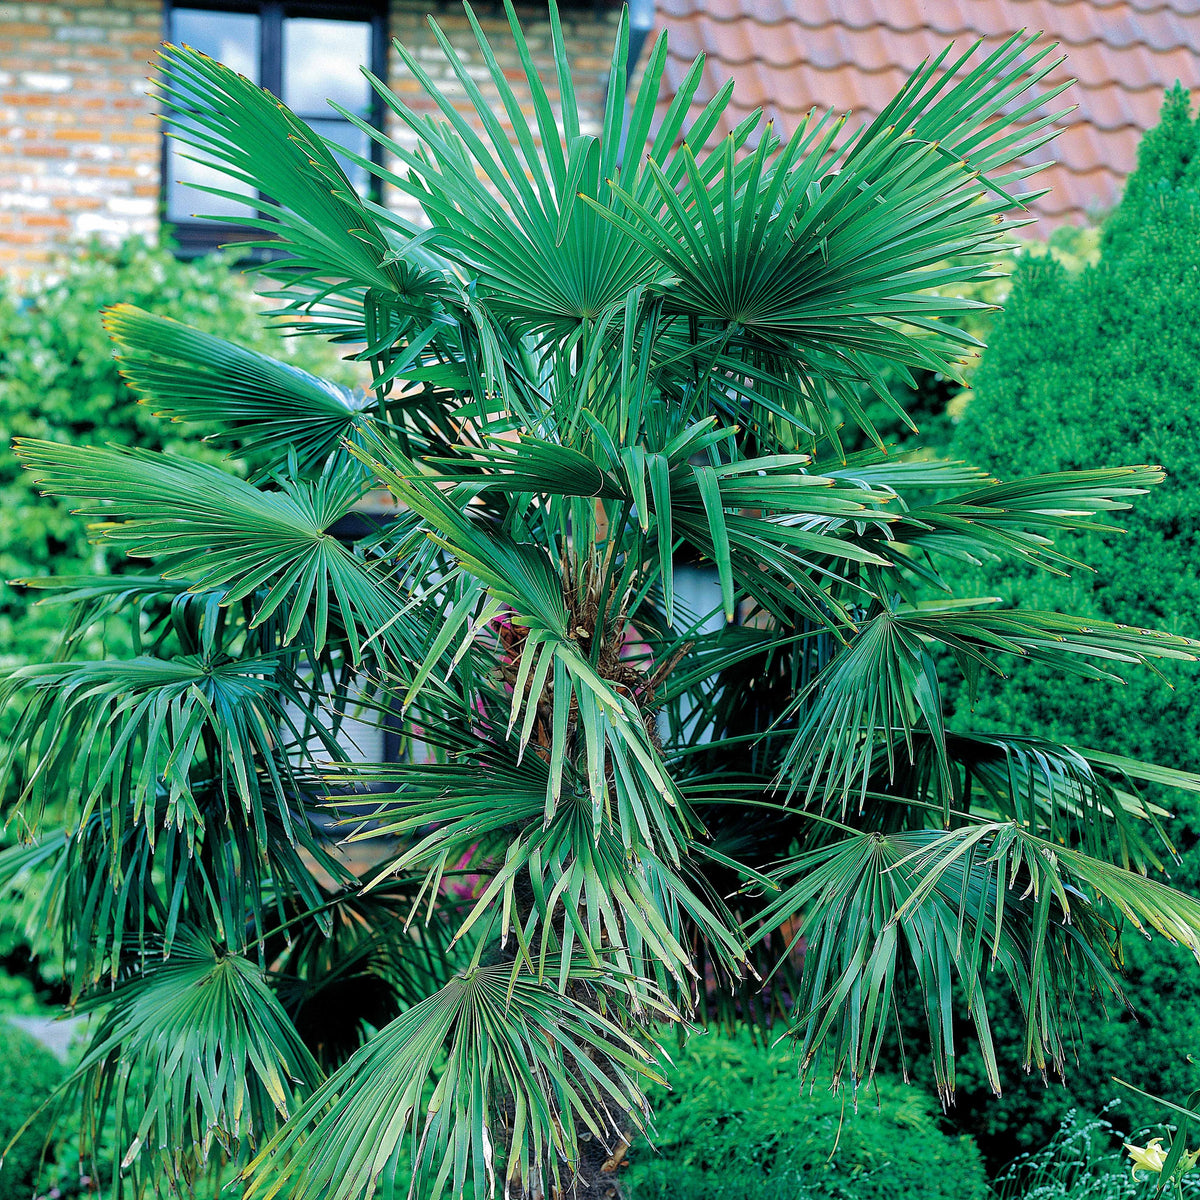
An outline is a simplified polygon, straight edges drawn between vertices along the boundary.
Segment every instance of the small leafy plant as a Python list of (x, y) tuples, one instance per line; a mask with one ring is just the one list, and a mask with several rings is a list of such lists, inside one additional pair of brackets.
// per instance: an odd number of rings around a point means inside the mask
[[(996, 1180), (996, 1189), (1002, 1200), (1134, 1200), (1158, 1195), (1171, 1179), (1154, 1177), (1160, 1172), (1139, 1169), (1137, 1159), (1130, 1157), (1128, 1143), (1123, 1149), (1107, 1114), (1115, 1105), (1111, 1104), (1097, 1117), (1087, 1117), (1073, 1109), (1068, 1112), (1056, 1134), (1043, 1148), (1018, 1156)], [(1153, 1147), (1163, 1139), (1151, 1137), (1152, 1130), (1143, 1130), (1133, 1137)], [(1188, 1180), (1180, 1195), (1196, 1195)]]

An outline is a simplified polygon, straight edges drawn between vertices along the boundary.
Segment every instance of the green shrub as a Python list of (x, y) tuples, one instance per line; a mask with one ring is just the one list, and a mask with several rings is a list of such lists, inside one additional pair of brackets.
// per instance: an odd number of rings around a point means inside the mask
[(677, 1058), (670, 1092), (655, 1094), (657, 1156), (645, 1143), (634, 1147), (627, 1181), (633, 1200), (797, 1200), (809, 1197), (836, 1200), (979, 1200), (989, 1194), (981, 1158), (969, 1137), (943, 1134), (931, 1102), (917, 1089), (885, 1081), (860, 1096), (857, 1113), (846, 1093), (801, 1090), (794, 1053), (783, 1047), (765, 1049), (754, 1044), (746, 1033), (734, 1038), (715, 1034), (693, 1037)]
[(62, 499), (39, 496), (11, 452), (10, 439), (17, 436), (93, 444), (116, 443), (197, 456), (197, 438), (139, 406), (119, 375), (109, 339), (101, 324), (101, 309), (118, 302), (149, 308), (250, 348), (286, 358), (335, 378), (344, 374), (326, 343), (307, 339), (284, 339), (261, 318), (263, 307), (241, 274), (221, 255), (181, 263), (170, 252), (135, 239), (115, 248), (96, 244), (73, 248), (54, 265), (53, 274), (23, 293), (0, 281), (0, 428), (6, 432), (0, 448), (0, 509), (5, 515), (0, 546), (0, 668), (47, 658), (63, 618), (57, 611), (31, 608), (29, 593), (7, 585), (10, 580), (55, 573), (65, 568), (78, 573), (81, 563), (102, 571), (108, 565), (100, 552), (89, 546), (85, 524)]
[[(866, 392), (860, 398), (869, 417), (885, 444), (902, 449), (924, 448), (941, 454), (952, 438), (958, 398), (964, 390), (958, 381), (938, 371), (917, 368), (910, 372), (895, 364), (887, 363), (881, 365), (881, 373), (889, 394), (904, 415), (875, 395)], [(946, 289), (947, 293), (993, 306), (1002, 304), (1009, 285), (1008, 275), (1014, 265), (1011, 256), (1005, 256), (997, 265), (997, 277)], [(983, 343), (988, 340), (995, 318), (996, 308), (965, 310), (952, 322)], [(845, 424), (840, 435), (848, 451), (865, 450), (873, 443), (844, 413)], [(918, 427), (915, 432), (908, 423), (910, 419)], [(969, 381), (972, 368), (968, 366), (966, 374)], [(1049, 244), (1040, 249), (1050, 251)]]
[[(1044, 573), (1007, 571), (987, 578), (1030, 606), (1063, 608), (1176, 630), (1193, 617), (1200, 599), (1200, 327), (1195, 318), (1200, 289), (1200, 128), (1191, 117), (1186, 94), (1179, 89), (1169, 96), (1160, 126), (1147, 135), (1128, 195), (1105, 230), (1100, 263), (1074, 275), (1048, 256), (1021, 261), (1009, 303), (976, 378), (976, 393), (958, 430), (956, 450), (1002, 476), (1129, 462), (1163, 464), (1168, 480), (1120, 517), (1127, 536), (1090, 534), (1074, 548), (1098, 569), (1066, 580)], [(1200, 678), (1187, 668), (1176, 671), (1174, 695), (1147, 675), (1122, 687), (1077, 682), (1037, 668), (1022, 671), (1016, 684), (992, 685), (976, 711), (1010, 726), (1023, 712), (1029, 728), (1072, 735), (1087, 745), (1119, 745), (1128, 753), (1181, 767), (1200, 768)], [(1191, 164), (1184, 174), (1168, 169), (1167, 146), (1174, 148), (1175, 165)]]
[[(0, 968), (0, 1014), (30, 1014), (44, 1011), (38, 1002), (36, 991), (30, 980), (21, 975), (10, 974)], [(0, 947), (3, 947), (3, 935), (0, 933)], [(4, 1015), (0, 1015), (1, 1022)]]
[[(958, 429), (955, 453), (1004, 477), (1126, 463), (1163, 464), (1168, 481), (1118, 517), (1127, 534), (1090, 534), (1062, 547), (1097, 568), (1068, 578), (1011, 567), (980, 572), (976, 594), (992, 594), (1015, 606), (1082, 613), (1175, 631), (1192, 622), (1200, 604), (1200, 358), (1200, 131), (1185, 93), (1178, 88), (1167, 97), (1160, 126), (1146, 135), (1124, 199), (1104, 229), (1098, 263), (1073, 272), (1049, 257), (1022, 258), (1009, 301), (975, 379), (975, 394)], [(1113, 1074), (1161, 1095), (1187, 1095), (1197, 1083), (1184, 1054), (1193, 1047), (1200, 984), (1185, 955), (1158, 939), (1128, 943), (1128, 993), (1137, 1012), (1102, 1026), (1086, 1017), (1064, 1090), (1013, 1076), (1000, 1103), (990, 1101), (977, 1059), (966, 1058), (958, 1112), (987, 1149), (1044, 1142), (1065, 1110), (1076, 1104), (1093, 1113), (1113, 1096)], [(1023, 666), (1011, 681), (986, 680), (973, 717), (960, 716), (957, 724), (1039, 734), (1200, 771), (1200, 678), (1193, 670), (1165, 668), (1170, 689), (1147, 673), (1131, 674), (1125, 686), (1077, 680), (1043, 668)], [(1170, 833), (1184, 854), (1170, 881), (1193, 892), (1200, 891), (1200, 807), (1176, 800)], [(1024, 1039), (1024, 1022), (1014, 1013), (999, 1023), (1010, 1048)], [(1130, 1120), (1152, 1120), (1153, 1113), (1130, 1103)]]
[[(0, 1018), (0, 1153), (25, 1122), (45, 1101), (64, 1074), (64, 1069), (55, 1058), (32, 1038)], [(29, 1200), (39, 1173), (39, 1165), (51, 1122), (50, 1113), (40, 1115), (4, 1158), (0, 1171), (0, 1200)]]
[[(970, 359), (964, 371), (966, 386), (939, 372), (917, 369), (906, 379), (900, 367), (885, 362), (880, 369), (891, 397), (919, 428), (914, 432), (897, 412), (878, 397), (865, 393), (860, 399), (884, 443), (903, 449), (921, 448), (938, 455), (949, 454), (958, 423), (972, 397), (971, 386), (981, 358)], [(967, 309), (956, 316), (953, 323), (986, 345), (990, 343), (1000, 307), (1007, 303), (1017, 259), (1011, 252), (997, 257), (993, 278), (949, 288), (944, 292), (992, 306), (984, 309)], [(1060, 226), (1044, 241), (1031, 241), (1020, 250), (1023, 258), (1045, 258), (1073, 271), (1097, 260), (1100, 230), (1092, 226)], [(843, 414), (847, 423), (840, 434), (848, 451), (868, 448), (871, 441)]]

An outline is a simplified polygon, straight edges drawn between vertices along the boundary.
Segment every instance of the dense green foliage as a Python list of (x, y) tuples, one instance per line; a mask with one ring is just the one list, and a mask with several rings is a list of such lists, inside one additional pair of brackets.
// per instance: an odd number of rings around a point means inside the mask
[[(1182, 90), (1168, 95), (1160, 125), (1145, 137), (1124, 199), (1104, 227), (1099, 262), (1074, 272), (1048, 257), (1022, 257), (1009, 298), (975, 380), (975, 395), (960, 425), (954, 451), (1004, 478), (1123, 462), (1162, 464), (1168, 480), (1118, 521), (1125, 533), (1092, 531), (1062, 539), (1063, 549), (1093, 567), (1061, 578), (1022, 564), (996, 564), (972, 575), (963, 585), (1015, 604), (1112, 617), (1166, 629), (1183, 629), (1200, 607), (1200, 236), (1200, 130)], [(965, 1064), (959, 1115), (990, 1145), (1037, 1144), (1073, 1103), (1094, 1113), (1114, 1095), (1113, 1075), (1135, 1081), (1151, 1092), (1182, 1097), (1197, 1085), (1186, 1055), (1195, 1051), (1200, 980), (1175, 946), (1133, 938), (1127, 948), (1128, 995), (1137, 1015), (1118, 1010), (1112, 1023), (1084, 1020), (1066, 1085), (1044, 1089), (1014, 1073), (999, 1104), (988, 1097), (978, 1062)], [(1188, 770), (1200, 770), (1200, 678), (1166, 663), (1168, 687), (1148, 672), (1122, 671), (1125, 683), (1080, 680), (1040, 666), (1023, 666), (1007, 680), (984, 679), (974, 713), (959, 722), (1061, 738), (1087, 746), (1105, 746)], [(1175, 798), (1169, 834), (1184, 855), (1181, 866), (1168, 865), (1173, 883), (1194, 892), (1200, 889), (1200, 808), (1187, 798)], [(1120, 1111), (1133, 1122), (1154, 1119), (1152, 1110), (1131, 1098)], [(1007, 1042), (1019, 1045), (1024, 1024), (1015, 1014), (1000, 1024)]]
[[(23, 973), (0, 971), (0, 1014), (30, 1014), (44, 1011), (44, 1006), (39, 1003), (38, 996), (32, 981)], [(6, 921), (0, 928), (0, 938), (4, 937), (13, 940), (24, 931), (16, 921), (10, 921), (5, 913)], [(0, 948), (4, 948), (5, 942), (0, 939)]]
[(89, 545), (84, 518), (73, 515), (69, 500), (41, 496), (14, 456), (9, 439), (17, 435), (74, 443), (131, 445), (215, 461), (220, 455), (207, 450), (189, 430), (156, 418), (150, 408), (130, 403), (130, 391), (120, 376), (111, 340), (99, 322), (102, 310), (121, 301), (151, 307), (158, 312), (261, 351), (280, 355), (313, 369), (336, 370), (336, 358), (325, 345), (312, 340), (286, 341), (263, 320), (264, 307), (241, 274), (222, 255), (181, 263), (169, 251), (132, 239), (117, 247), (94, 243), (62, 252), (44, 279), (23, 289), (0, 278), (0, 427), (6, 435), (0, 446), (0, 510), (5, 514), (0, 541), (0, 665), (45, 659), (64, 623), (61, 610), (30, 608), (31, 593), (11, 587), (8, 581), (69, 571), (102, 570), (124, 557)]
[[(902, 1010), (920, 1009), (919, 1043), (944, 1098), (953, 1092), (965, 1010), (993, 1085), (1000, 1080), (989, 1016), (999, 988), (1011, 994), (1027, 1025), (1015, 1060), (1039, 1070), (1066, 1058), (1077, 994), (1116, 988), (1116, 916), (1200, 951), (1200, 903), (1138, 873), (1158, 862), (1160, 831), (1130, 779), (1200, 792), (1200, 777), (1109, 753), (1001, 734), (982, 739), (948, 719), (946, 686), (1013, 650), (1060, 673), (1103, 680), (1111, 663), (1195, 662), (1200, 641), (1107, 621), (931, 594), (965, 556), (1060, 563), (1053, 539), (1094, 526), (1158, 485), (1161, 472), (1136, 463), (1004, 482), (957, 462), (887, 452), (860, 396), (887, 392), (882, 368), (957, 376), (973, 342), (954, 321), (979, 307), (954, 292), (988, 279), (1025, 157), (1052, 135), (1051, 49), (1024, 35), (922, 65), (880, 117), (856, 129), (814, 112), (784, 144), (757, 113), (700, 158), (732, 88), (689, 117), (704, 65), (697, 62), (657, 121), (667, 50), (660, 38), (632, 95), (622, 77), (629, 28), (621, 23), (602, 128), (582, 133), (554, 4), (555, 107), (508, 7), (528, 110), (478, 28), (479, 50), (507, 126), (445, 38), (440, 43), (483, 136), (403, 45), (396, 50), (446, 119), (438, 122), (373, 81), (418, 148), (387, 142), (399, 169), (362, 163), (423, 206), (428, 233), (358, 197), (329, 145), (268, 93), (186, 46), (165, 49), (160, 87), (177, 132), (217, 166), (273, 199), (246, 222), (276, 240), (268, 269), (287, 320), (356, 349), (372, 387), (353, 389), (124, 302), (104, 317), (133, 391), (229, 453), (219, 464), (159, 451), (22, 438), (17, 452), (46, 492), (83, 500), (104, 544), (139, 560), (124, 576), (63, 581), (69, 654), (12, 671), (0, 690), (20, 711), (7, 767), (22, 844), (0, 851), (0, 886), (24, 896), (29, 923), (56, 931), (71, 996), (100, 1013), (71, 1087), (93, 1129), (106, 1128), (117, 1193), (241, 1168), (251, 1200), (354, 1200), (402, 1194), (602, 1197), (619, 1189), (604, 1161), (647, 1121), (670, 1029), (773, 1006), (807, 1076), (867, 1091)], [(391, 733), (398, 760), (364, 764), (338, 738), (344, 711), (357, 700)], [(326, 828), (340, 814), (352, 842), (374, 841), (375, 869), (361, 880), (336, 858)], [(114, 654), (95, 656), (93, 630), (114, 631)], [(683, 572), (699, 558), (712, 566), (707, 588)], [(843, 422), (867, 448), (844, 454)]]
[[(967, 309), (948, 319), (981, 344), (965, 357), (960, 373), (951, 374), (925, 368), (905, 373), (888, 364), (883, 372), (890, 398), (899, 403), (899, 411), (878, 397), (864, 396), (865, 410), (884, 441), (900, 450), (919, 449), (938, 455), (950, 455), (957, 426), (973, 395), (971, 387), (982, 360), (984, 346), (990, 344), (997, 317), (1006, 304), (1012, 284), (1012, 273), (1019, 259), (1048, 257), (1074, 272), (1097, 258), (1099, 234), (1097, 227), (1064, 225), (1054, 229), (1044, 241), (1034, 237), (1023, 243), (1020, 250), (996, 255), (992, 274), (979, 281), (946, 289), (947, 294), (974, 301), (985, 307)], [(871, 442), (867, 436), (849, 425), (845, 431), (845, 444), (852, 449), (866, 448)]]
[(628, 1181), (632, 1200), (928, 1200), (984, 1200), (989, 1191), (980, 1155), (968, 1137), (944, 1134), (933, 1101), (916, 1089), (883, 1079), (860, 1096), (857, 1112), (847, 1094), (801, 1085), (794, 1056), (784, 1044), (764, 1049), (743, 1033), (735, 1038), (714, 1033), (689, 1040), (669, 1074), (671, 1091), (656, 1089), (652, 1095), (655, 1111), (654, 1152), (644, 1140), (632, 1147)]
[[(0, 513), (0, 668), (50, 659), (60, 642), (66, 615), (61, 607), (34, 604), (40, 594), (12, 584), (16, 580), (64, 573), (124, 571), (128, 558), (89, 541), (87, 521), (67, 498), (42, 496), (13, 453), (10, 436), (36, 437), (60, 442), (129, 445), (216, 462), (222, 454), (205, 446), (187, 426), (162, 421), (149, 407), (133, 403), (100, 317), (102, 310), (121, 301), (150, 306), (164, 315), (336, 377), (347, 372), (328, 345), (313, 339), (285, 339), (264, 320), (264, 303), (252, 292), (243, 273), (221, 254), (182, 263), (165, 247), (153, 247), (136, 238), (115, 247), (96, 242), (62, 251), (43, 278), (21, 288), (0, 278), (0, 430)], [(4, 963), (44, 988), (62, 975), (53, 955), (54, 931), (38, 923), (25, 923), (11, 903), (0, 908), (0, 993), (22, 985), (4, 982)], [(9, 732), (14, 712), (1, 709), (0, 740)], [(104, 653), (104, 644), (93, 639), (92, 652)]]
[[(0, 1154), (22, 1127), (50, 1097), (66, 1071), (49, 1051), (0, 1016)], [(0, 1200), (29, 1200), (38, 1176), (44, 1148), (51, 1124), (51, 1116), (48, 1112), (36, 1119), (4, 1158), (0, 1170)]]

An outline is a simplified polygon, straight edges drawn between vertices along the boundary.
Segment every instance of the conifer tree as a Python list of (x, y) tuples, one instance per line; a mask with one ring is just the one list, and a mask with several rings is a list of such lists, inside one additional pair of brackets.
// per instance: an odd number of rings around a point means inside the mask
[[(1166, 481), (1118, 521), (1124, 533), (1096, 530), (1067, 536), (1058, 545), (1090, 567), (1060, 578), (1016, 564), (994, 564), (959, 580), (959, 586), (1001, 596), (1008, 603), (1124, 619), (1163, 629), (1182, 629), (1200, 608), (1200, 129), (1186, 92), (1177, 86), (1165, 98), (1160, 124), (1146, 134), (1122, 200), (1102, 227), (1099, 262), (1072, 273), (1048, 256), (1023, 256), (974, 383), (974, 395), (958, 430), (953, 451), (1003, 477), (1088, 468), (1114, 461), (1155, 461), (1166, 469)], [(1118, 1012), (1112, 1024), (1085, 1023), (1066, 1091), (1017, 1082), (999, 1106), (980, 1087), (960, 1100), (973, 1126), (998, 1137), (1043, 1138), (1071, 1102), (1095, 1110), (1114, 1097), (1114, 1073), (1161, 1095), (1188, 1095), (1197, 1083), (1185, 1056), (1192, 1051), (1200, 987), (1185, 958), (1160, 942), (1129, 945), (1126, 969), (1133, 1012)], [(1190, 771), (1200, 770), (1200, 680), (1191, 672), (1162, 664), (1170, 688), (1151, 675), (1121, 669), (1122, 682), (1072, 679), (1036, 665), (983, 681), (981, 700), (958, 720), (1115, 749)], [(1184, 860), (1168, 868), (1173, 883), (1194, 893), (1200, 888), (1200, 806), (1181, 797), (1168, 829)], [(1123, 1093), (1121, 1120), (1159, 1120), (1156, 1110)], [(1014, 1041), (1020, 1038), (1019, 1022), (1008, 1028)]]

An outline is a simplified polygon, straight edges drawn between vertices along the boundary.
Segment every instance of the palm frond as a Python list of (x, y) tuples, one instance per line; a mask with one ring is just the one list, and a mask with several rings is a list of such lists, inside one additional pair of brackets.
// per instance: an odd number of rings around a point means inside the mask
[(800, 724), (779, 771), (790, 795), (798, 789), (800, 777), (807, 779), (806, 797), (820, 794), (826, 801), (839, 794), (844, 806), (855, 786), (864, 799), (877, 744), (885, 744), (889, 780), (896, 777), (896, 738), (911, 762), (915, 729), (930, 737), (939, 781), (937, 790), (947, 798), (951, 791), (939, 681), (929, 646), (940, 645), (950, 650), (973, 692), (982, 668), (1001, 673), (993, 657), (1004, 652), (1088, 678), (1120, 680), (1104, 663), (1148, 664), (1158, 658), (1194, 661), (1200, 644), (1182, 636), (1046, 612), (980, 609), (965, 605), (932, 601), (911, 610), (879, 613), (862, 624), (844, 652), (838, 655), (792, 706), (800, 712)]
[(367, 396), (319, 378), (295, 366), (240, 347), (166, 317), (158, 317), (126, 304), (107, 309), (103, 325), (118, 346), (122, 376), (162, 416), (199, 423), (259, 462), (264, 470), (284, 468), (290, 455), (295, 456), (302, 474), (319, 473), (327, 458), (374, 404)]
[[(710, 183), (684, 146), (687, 192), (651, 162), (657, 196), (636, 196), (623, 186), (613, 187), (629, 214), (591, 203), (671, 272), (667, 304), (678, 311), (721, 322), (752, 345), (771, 344), (791, 355), (832, 386), (862, 424), (866, 419), (846, 380), (867, 381), (887, 404), (897, 408), (869, 360), (875, 358), (955, 374), (962, 347), (973, 339), (938, 320), (974, 304), (925, 290), (980, 277), (978, 260), (950, 267), (946, 261), (969, 247), (972, 257), (998, 246), (1006, 226), (998, 216), (1014, 202), (988, 175), (1047, 140), (1053, 116), (1039, 116), (1024, 136), (998, 137), (988, 123), (1006, 105), (1027, 114), (1063, 89), (1022, 99), (1054, 66), (1047, 49), (1028, 55), (1035, 38), (1017, 35), (980, 59), (959, 84), (931, 83), (944, 58), (921, 67), (897, 99), (900, 124), (875, 122), (840, 148), (834, 144), (841, 125), (810, 113), (773, 160), (767, 138), (753, 157), (737, 164), (732, 141), (723, 146), (722, 171)], [(978, 44), (949, 69), (956, 71), (981, 50)]]
[(182, 930), (170, 958), (148, 966), (135, 985), (121, 988), (111, 998), (111, 1005), (65, 1087), (79, 1095), (85, 1127), (94, 1139), (109, 1112), (113, 1116), (123, 1172), (131, 1167), (138, 1182), (160, 1170), (184, 1188), (215, 1153), (242, 1163), (320, 1081), (319, 1069), (265, 981), (260, 969), (243, 957), (209, 941), (202, 933)]
[[(1139, 466), (1047, 474), (1008, 482), (988, 481), (981, 487), (928, 502), (904, 503), (903, 513), (894, 523), (879, 528), (878, 535), (867, 544), (901, 566), (914, 551), (975, 564), (1008, 558), (1030, 563), (1060, 575), (1085, 565), (1055, 547), (1053, 539), (1066, 531), (1117, 530), (1095, 517), (1129, 508), (1131, 498), (1162, 482), (1164, 474), (1160, 468)], [(864, 484), (884, 485), (887, 469), (862, 472)]]
[(902, 749), (912, 759), (914, 730), (921, 730), (929, 736), (939, 777), (947, 792), (950, 784), (940, 686), (935, 665), (921, 638), (889, 614), (882, 614), (865, 623), (848, 646), (810, 685), (812, 697), (780, 768), (780, 779), (791, 795), (807, 780), (805, 794), (808, 799), (820, 794), (826, 803), (837, 794), (845, 811), (852, 791), (858, 788), (860, 805), (864, 799), (876, 747), (881, 739), (886, 745), (888, 773), (895, 777), (897, 749), (893, 738), (903, 738)]
[(114, 986), (130, 969), (132, 952), (153, 942), (170, 955), (178, 931), (190, 923), (211, 929), (225, 942), (261, 944), (267, 930), (285, 921), (289, 907), (312, 913), (313, 928), (325, 937), (331, 926), (324, 916), (329, 898), (318, 877), (344, 888), (356, 882), (297, 810), (286, 828), (272, 807), (266, 811), (265, 830), (230, 817), (220, 792), (196, 790), (196, 800), (203, 823), (195, 832), (168, 825), (151, 842), (143, 826), (105, 804), (69, 833), (63, 828), (48, 831), (0, 851), (0, 886), (25, 895), (31, 933), (52, 931), (61, 948), (61, 961), (73, 1002), (103, 986)]
[[(158, 92), (172, 136), (189, 146), (199, 160), (215, 167), (232, 180), (272, 197), (258, 202), (255, 215), (221, 219), (265, 232), (273, 249), (281, 242), (291, 252), (287, 264), (291, 277), (324, 279), (319, 292), (331, 294), (347, 288), (372, 289), (403, 300), (411, 283), (409, 263), (395, 251), (408, 241), (408, 229), (384, 209), (371, 211), (359, 197), (325, 141), (268, 92), (213, 59), (189, 47), (168, 46), (162, 50)], [(212, 188), (215, 194), (244, 202), (244, 193)], [(385, 228), (401, 233), (395, 245)]]
[[(469, 67), (433, 19), (429, 23), (448, 66), (476, 116), (470, 121), (409, 48), (396, 41), (395, 52), (439, 110), (441, 121), (415, 110), (377, 78), (370, 81), (386, 106), (417, 140), (415, 151), (343, 109), (338, 110), (406, 167), (403, 175), (358, 157), (356, 162), (419, 201), (433, 225), (432, 243), (476, 280), (482, 296), (494, 312), (524, 328), (564, 330), (622, 308), (628, 293), (656, 276), (658, 265), (583, 201), (621, 208), (613, 179), (636, 192), (645, 191), (643, 157), (677, 180), (683, 171), (675, 147), (681, 136), (701, 146), (727, 106), (731, 88), (722, 88), (690, 126), (684, 126), (688, 107), (701, 82), (700, 62), (686, 75), (652, 139), (651, 127), (666, 60), (665, 38), (651, 50), (633, 105), (627, 103), (623, 85), (629, 25), (624, 17), (613, 50), (607, 105), (599, 135), (583, 134), (557, 7), (551, 9), (551, 35), (558, 105), (552, 105), (546, 80), (539, 73), (511, 3), (505, 0), (509, 24), (533, 110), (531, 119), (472, 12), (467, 10), (480, 55), (507, 121), (493, 111)], [(740, 145), (758, 122), (757, 116), (740, 126), (734, 138)]]
[[(207, 772), (258, 833), (265, 837), (264, 791), (271, 795), (287, 829), (291, 821), (286, 799), (297, 787), (295, 771), (277, 751), (282, 734), (300, 735), (284, 705), (303, 706), (298, 693), (281, 678), (278, 658), (245, 658), (226, 663), (192, 656), (169, 660), (149, 658), (35, 665), (16, 669), (0, 691), (0, 704), (26, 688), (32, 693), (13, 732), (15, 745), (27, 744), (31, 765), (18, 799), (23, 822), (38, 830), (49, 800), (67, 801), (72, 824), (84, 825), (99, 803), (115, 813), (114, 836), (120, 839), (122, 819), (143, 824), (151, 846), (160, 827), (176, 826), (193, 842), (203, 821), (194, 791), (193, 760), (208, 753)], [(331, 756), (340, 757), (343, 751), (327, 734), (323, 746)], [(11, 762), (0, 782), (7, 782)]]
[(193, 588), (224, 588), (225, 604), (268, 589), (257, 605), (252, 622), (259, 625), (282, 607), (288, 616), (284, 641), (294, 640), (314, 604), (313, 644), (320, 651), (329, 633), (331, 611), (341, 622), (356, 658), (361, 652), (364, 633), (386, 628), (402, 636), (405, 622), (395, 620), (395, 598), (384, 574), (337, 542), (328, 531), (366, 490), (362, 474), (351, 463), (327, 469), (314, 481), (288, 480), (276, 492), (260, 489), (215, 466), (133, 450), (82, 448), (21, 439), (17, 451), (45, 491), (104, 502), (101, 535), (126, 547), (128, 553), (158, 559), (166, 579), (187, 579)]
[(700, 928), (727, 970), (743, 957), (737, 941), (729, 935), (725, 905), (697, 878), (689, 879), (645, 844), (636, 843), (631, 853), (611, 830), (594, 831), (590, 802), (566, 799), (548, 822), (544, 822), (544, 772), (504, 769), (486, 761), (372, 772), (371, 778), (394, 780), (403, 786), (376, 811), (372, 829), (360, 837), (400, 837), (408, 844), (380, 873), (425, 872), (408, 918), (413, 919), (426, 901), (431, 914), (453, 865), (471, 859), (484, 874), (476, 896), (466, 903), (455, 940), (473, 932), (485, 941), (516, 944), (518, 957), (541, 980), (554, 960), (564, 973), (556, 978), (560, 991), (568, 985), (567, 966), (576, 952), (598, 969), (604, 956), (630, 977), (659, 977), (663, 986), (687, 987), (694, 969), (682, 940), (685, 918)]
[(620, 1011), (605, 1012), (595, 987), (605, 976), (588, 968), (572, 967), (573, 995), (563, 995), (506, 966), (472, 968), (400, 1016), (359, 1051), (315, 1093), (249, 1167), (248, 1200), (268, 1199), (284, 1190), (295, 1199), (352, 1200), (392, 1189), (392, 1178), (411, 1162), (413, 1193), (438, 1195), (448, 1184), (456, 1195), (470, 1182), (479, 1196), (494, 1191), (499, 1179), (524, 1187), (556, 1185), (577, 1159), (580, 1130), (611, 1145), (621, 1137), (618, 1115), (641, 1121), (646, 1110), (643, 1088), (657, 1076), (652, 1052), (622, 1028)]
[(1115, 960), (1110, 951), (1111, 925), (1070, 878), (1104, 879), (1095, 896), (1195, 947), (1200, 908), (1160, 884), (1107, 867), (1097, 871), (1095, 860), (1072, 852), (1069, 865), (1047, 844), (1009, 825), (972, 824), (955, 832), (855, 833), (785, 863), (778, 877), (782, 889), (756, 921), (759, 939), (786, 919), (793, 919), (792, 945), (805, 938), (805, 966), (791, 1026), (805, 1071), (828, 1058), (836, 1075), (847, 1070), (855, 1084), (870, 1077), (906, 986), (914, 988), (925, 1009), (939, 1089), (947, 1099), (954, 1090), (955, 1012), (962, 1003), (972, 1020), (993, 1090), (1000, 1091), (984, 970), (996, 968), (1026, 1013), (1025, 1063), (1045, 1070), (1048, 1062), (1064, 1065), (1067, 1023), (1074, 996), (1100, 986), (1120, 996)]

